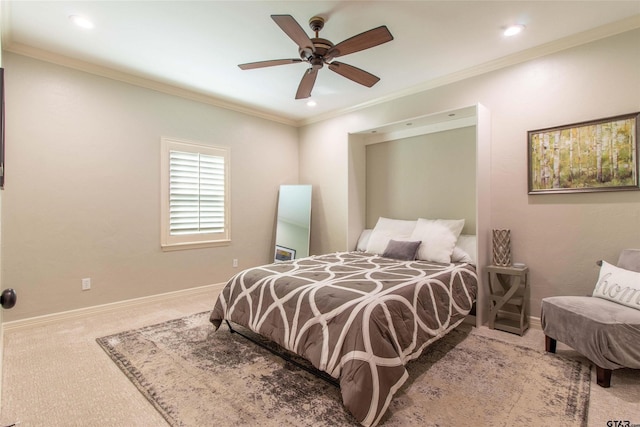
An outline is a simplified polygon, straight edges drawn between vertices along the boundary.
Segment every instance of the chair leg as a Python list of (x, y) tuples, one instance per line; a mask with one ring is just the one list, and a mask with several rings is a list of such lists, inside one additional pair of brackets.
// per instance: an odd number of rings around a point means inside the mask
[(545, 348), (546, 352), (555, 353), (556, 351), (557, 340), (548, 336), (545, 335)]
[(611, 369), (607, 369), (601, 368), (602, 367), (596, 365), (597, 384), (602, 387), (605, 388), (609, 388), (611, 379), (612, 371)]

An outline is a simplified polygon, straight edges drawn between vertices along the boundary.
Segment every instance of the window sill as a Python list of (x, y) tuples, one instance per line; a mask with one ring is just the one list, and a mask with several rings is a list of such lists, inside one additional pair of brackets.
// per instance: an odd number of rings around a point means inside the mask
[(163, 252), (167, 252), (183, 250), (208, 248), (215, 247), (228, 246), (231, 244), (231, 240), (218, 240), (216, 241), (209, 241), (201, 242), (185, 243), (165, 244), (161, 244), (161, 248)]

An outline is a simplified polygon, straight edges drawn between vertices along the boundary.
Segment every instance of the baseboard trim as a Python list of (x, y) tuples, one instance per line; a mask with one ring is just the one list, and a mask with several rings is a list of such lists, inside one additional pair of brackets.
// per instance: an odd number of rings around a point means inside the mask
[[(542, 330), (541, 321), (542, 320), (538, 317), (529, 316), (529, 326), (531, 329)], [(487, 326), (488, 321), (483, 324), (476, 324), (476, 317), (471, 315), (469, 315), (465, 318), (464, 323), (466, 323), (471, 324), (479, 327), (482, 326)]]
[(530, 316), (529, 320), (530, 324), (530, 327), (533, 329), (542, 330), (541, 321), (542, 320), (538, 317), (536, 317)]
[(209, 285), (137, 298), (83, 308), (45, 315), (12, 321), (3, 323), (2, 326), (5, 332), (45, 325), (50, 323), (91, 316), (112, 311), (130, 308), (146, 304), (164, 301), (182, 297), (198, 295), (209, 295), (213, 292), (221, 290), (224, 287), (225, 283)]
[[(225, 284), (224, 282), (215, 284), (148, 296), (95, 306), (28, 318), (9, 322), (4, 322), (2, 325), (4, 332), (45, 325), (50, 323), (95, 315), (97, 314), (110, 312), (116, 310), (125, 309), (141, 305), (169, 300), (175, 298), (198, 295), (207, 295), (213, 292), (222, 290)], [(530, 316), (529, 321), (531, 328), (541, 330), (541, 321), (539, 317)], [(477, 326), (475, 316), (468, 316), (464, 322)]]

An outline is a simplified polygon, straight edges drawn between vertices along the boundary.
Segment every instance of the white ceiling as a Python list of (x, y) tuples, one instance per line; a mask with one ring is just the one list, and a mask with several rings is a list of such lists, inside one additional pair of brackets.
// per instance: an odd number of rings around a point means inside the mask
[[(599, 38), (640, 27), (640, 0), (613, 1), (226, 1), (2, 1), (2, 43), (4, 49), (168, 91), (172, 91), (291, 124), (307, 123), (353, 108), (404, 95)], [(241, 63), (273, 59), (298, 58), (297, 47), (270, 18), (270, 14), (291, 14), (313, 38), (307, 21), (316, 14), (327, 19), (320, 36), (335, 43), (381, 25), (386, 25), (394, 37), (394, 41), (363, 51), (341, 57), (340, 61), (368, 71), (381, 79), (372, 89), (361, 86), (325, 68), (320, 71), (312, 95), (318, 106), (308, 108), (305, 100), (294, 100), (295, 92), (307, 64), (301, 63), (244, 71), (236, 66)], [(67, 17), (73, 14), (83, 15), (95, 22), (95, 29), (87, 30), (74, 26)], [(500, 33), (506, 26), (515, 23), (526, 24), (526, 29), (519, 37), (507, 38)]]

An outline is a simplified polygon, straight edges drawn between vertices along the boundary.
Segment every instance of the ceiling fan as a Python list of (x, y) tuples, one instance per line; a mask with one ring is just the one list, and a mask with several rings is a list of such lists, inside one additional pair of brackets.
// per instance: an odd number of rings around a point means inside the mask
[(318, 33), (324, 26), (325, 21), (322, 17), (316, 16), (312, 17), (309, 22), (310, 27), (315, 33), (315, 38), (310, 38), (294, 18), (290, 15), (271, 15), (271, 17), (280, 28), (298, 45), (300, 58), (271, 60), (248, 63), (238, 65), (242, 70), (246, 70), (294, 63), (307, 62), (310, 66), (303, 75), (296, 94), (296, 99), (309, 98), (316, 80), (318, 70), (327, 64), (330, 70), (357, 83), (371, 87), (381, 79), (374, 75), (356, 67), (333, 60), (335, 58), (370, 48), (391, 41), (393, 37), (385, 25), (358, 34), (335, 45), (331, 41), (318, 37)]

